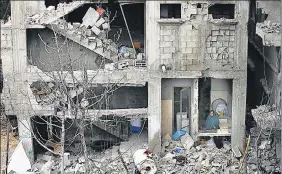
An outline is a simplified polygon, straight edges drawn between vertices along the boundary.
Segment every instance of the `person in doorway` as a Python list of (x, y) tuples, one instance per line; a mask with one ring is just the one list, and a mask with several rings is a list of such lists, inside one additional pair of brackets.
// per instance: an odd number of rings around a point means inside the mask
[(210, 112), (210, 113), (207, 118), (205, 124), (205, 128), (209, 130), (214, 129), (218, 129), (219, 127), (219, 119), (218, 117), (212, 109)]

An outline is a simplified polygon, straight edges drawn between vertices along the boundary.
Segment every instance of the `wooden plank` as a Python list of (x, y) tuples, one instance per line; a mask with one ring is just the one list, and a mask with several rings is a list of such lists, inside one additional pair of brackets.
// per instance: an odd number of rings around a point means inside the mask
[(172, 124), (173, 126), (172, 119), (173, 121), (172, 117), (173, 118), (172, 112), (173, 114), (172, 107), (172, 100), (162, 100), (161, 105), (161, 124), (162, 128), (161, 133), (163, 137), (167, 135), (167, 134), (171, 136), (172, 136), (172, 131), (173, 129)]

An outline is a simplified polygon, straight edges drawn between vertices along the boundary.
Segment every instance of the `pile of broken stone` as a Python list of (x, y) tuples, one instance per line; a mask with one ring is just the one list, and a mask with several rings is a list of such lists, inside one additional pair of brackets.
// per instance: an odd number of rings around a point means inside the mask
[(105, 61), (104, 69), (109, 70), (119, 69), (120, 70), (128, 68), (131, 66), (135, 66), (135, 61), (144, 61), (145, 57), (144, 53), (136, 53), (136, 50), (130, 46), (119, 45), (115, 42), (108, 38), (108, 34), (110, 30), (110, 20), (106, 12), (103, 8), (99, 8), (95, 9), (90, 6), (82, 19), (82, 23), (75, 22), (71, 23), (59, 18), (64, 16), (67, 12), (71, 12), (77, 6), (83, 5), (86, 2), (73, 2), (69, 4), (59, 4), (56, 10), (54, 6), (49, 6), (46, 11), (40, 14), (36, 14), (26, 19), (28, 24), (40, 24), (46, 26), (56, 32), (64, 36), (69, 39), (74, 41), (91, 50), (92, 50), (100, 56), (111, 61)]
[(261, 28), (264, 32), (269, 33), (280, 33), (281, 31), (281, 24), (279, 23), (273, 23), (270, 21), (265, 21), (261, 23), (257, 23), (257, 27)]
[[(165, 154), (160, 158), (155, 155), (153, 159), (158, 169), (157, 173), (175, 174), (194, 173), (217, 174), (234, 174), (240, 173), (239, 167), (242, 160), (234, 157), (230, 142), (228, 141), (223, 141), (223, 147), (218, 149), (212, 138), (203, 144), (199, 142), (194, 142), (192, 138), (188, 134), (181, 137), (178, 141), (174, 141), (166, 137), (164, 144), (164, 150)], [(118, 145), (111, 148), (113, 149), (108, 149), (103, 152), (95, 152), (88, 148), (89, 160), (92, 171), (91, 173), (100, 173), (104, 174), (109, 173), (115, 174), (124, 173), (133, 173), (136, 169), (131, 150), (124, 151), (119, 154), (115, 153), (119, 149)], [(262, 171), (279, 171), (279, 160), (271, 144), (264, 143), (264, 139), (259, 148), (264, 151), (260, 155)], [(61, 161), (59, 157), (54, 158), (48, 151), (45, 155), (39, 155), (38, 159), (32, 168), (33, 172), (53, 171), (55, 173), (60, 171)], [(65, 174), (81, 173), (85, 173), (85, 159), (82, 154), (77, 156), (69, 153), (65, 153), (64, 162)], [(247, 169), (249, 174), (255, 174), (259, 172), (256, 164), (255, 148), (253, 147), (249, 149), (247, 161)], [(259, 131), (254, 127), (251, 131), (252, 137), (252, 146), (253, 146)]]
[[(250, 129), (251, 141), (251, 147), (248, 153), (247, 164), (248, 162), (248, 169), (253, 172), (257, 172), (259, 168), (259, 170), (264, 173), (273, 173), (279, 171), (281, 172), (280, 166), (281, 148), (281, 132), (277, 131), (267, 132), (257, 127), (255, 127)], [(257, 142), (257, 146), (256, 148), (256, 144)]]
[(252, 109), (251, 111), (255, 121), (256, 121), (257, 125), (263, 129), (272, 128), (276, 128), (280, 129), (281, 127), (281, 116), (278, 111), (277, 108), (266, 105), (261, 105), (256, 108), (257, 109)]

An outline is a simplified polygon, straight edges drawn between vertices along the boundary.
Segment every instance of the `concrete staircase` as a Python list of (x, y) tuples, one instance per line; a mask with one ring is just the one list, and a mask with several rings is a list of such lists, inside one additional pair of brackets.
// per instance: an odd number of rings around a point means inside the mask
[(97, 121), (96, 120), (93, 124), (97, 127), (107, 132), (116, 137), (121, 139), (122, 140), (127, 141), (129, 137), (129, 133), (128, 128), (129, 130), (129, 125), (127, 121), (123, 121), (116, 124), (112, 124), (108, 122), (108, 123), (101, 120)]
[[(47, 27), (65, 37), (83, 46), (88, 49), (93, 51), (99, 55), (105, 58), (110, 59), (118, 54), (115, 53), (117, 52), (112, 52), (103, 44), (102, 40), (97, 37), (91, 35), (91, 29), (90, 31), (87, 29), (83, 30), (79, 28), (73, 29), (68, 28), (68, 24), (63, 20), (57, 20), (57, 21), (47, 25)], [(89, 32), (90, 32), (90, 33), (86, 33)]]

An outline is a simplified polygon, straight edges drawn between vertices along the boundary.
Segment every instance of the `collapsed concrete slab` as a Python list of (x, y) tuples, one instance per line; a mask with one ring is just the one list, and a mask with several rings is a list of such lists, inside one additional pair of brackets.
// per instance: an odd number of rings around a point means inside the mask
[(82, 20), (83, 21), (81, 25), (82, 26), (90, 27), (94, 26), (98, 19), (99, 19), (100, 15), (95, 9), (90, 7), (86, 13)]

